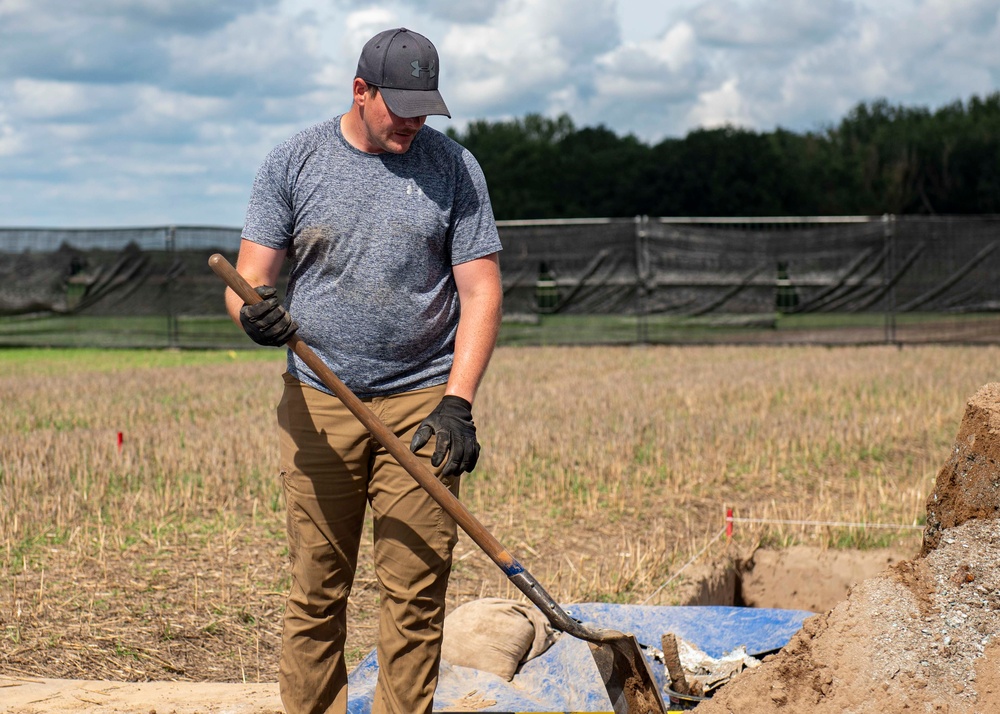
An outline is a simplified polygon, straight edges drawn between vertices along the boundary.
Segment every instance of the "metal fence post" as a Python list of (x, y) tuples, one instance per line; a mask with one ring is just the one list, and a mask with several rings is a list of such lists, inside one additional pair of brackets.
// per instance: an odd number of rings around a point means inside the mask
[(896, 342), (896, 305), (895, 282), (892, 277), (895, 273), (895, 232), (894, 228), (895, 218), (894, 214), (884, 214), (882, 218), (883, 224), (883, 237), (885, 244), (886, 259), (884, 273), (884, 279), (888, 285), (885, 321), (885, 340), (888, 345)]
[(637, 330), (636, 339), (638, 344), (647, 344), (649, 340), (649, 331), (646, 298), (647, 280), (649, 269), (648, 238), (648, 225), (649, 217), (645, 215), (635, 216), (635, 236), (636, 242), (635, 273), (636, 319)]
[[(167, 302), (167, 338), (168, 348), (179, 348), (179, 335), (178, 322), (174, 304), (175, 271), (171, 270), (167, 276), (166, 288)], [(176, 226), (171, 225), (167, 227), (166, 240), (166, 250), (172, 261), (176, 258)]]

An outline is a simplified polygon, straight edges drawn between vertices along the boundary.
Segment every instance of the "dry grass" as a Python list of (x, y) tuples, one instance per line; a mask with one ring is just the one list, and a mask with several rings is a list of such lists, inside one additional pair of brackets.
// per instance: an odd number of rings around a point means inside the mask
[[(484, 451), (478, 470), (462, 483), (465, 503), (560, 601), (611, 600), (641, 603), (719, 534), (726, 505), (740, 516), (767, 519), (913, 524), (922, 522), (927, 496), (950, 448), (968, 398), (993, 377), (1000, 350), (990, 347), (852, 348), (650, 347), (646, 348), (507, 348), (498, 351), (475, 408)], [(273, 680), (285, 576), (282, 501), (277, 482), (273, 408), (280, 391), (281, 357), (260, 353), (31, 352), (0, 353), (0, 620), (0, 674), (120, 679)], [(841, 546), (884, 545), (913, 531), (771, 525), (738, 528), (737, 541), (785, 543), (801, 540)], [(463, 537), (453, 575), (452, 603), (486, 595), (515, 596), (502, 574)], [(355, 661), (373, 645), (377, 592), (365, 553), (352, 604), (351, 660)]]

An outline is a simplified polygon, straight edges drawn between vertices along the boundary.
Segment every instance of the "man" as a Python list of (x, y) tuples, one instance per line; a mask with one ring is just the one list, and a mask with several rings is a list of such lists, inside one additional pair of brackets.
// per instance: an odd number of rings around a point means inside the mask
[[(369, 407), (422, 457), (457, 496), (460, 473), (473, 470), (479, 454), (471, 408), (497, 339), (503, 297), (497, 255), (501, 248), (483, 175), (475, 159), (461, 146), (424, 124), (427, 114), (451, 116), (438, 90), (439, 57), (430, 40), (404, 28), (380, 32), (363, 47), (353, 85), (353, 101), (349, 112), (301, 132), (272, 151), (259, 170), (253, 187), (236, 268), (265, 300), (248, 307), (230, 290), (226, 295), (228, 313), (260, 344), (279, 345), (297, 333)], [(345, 645), (347, 600), (354, 576), (366, 504), (372, 507), (375, 570), (380, 589), (378, 645), (379, 676), (372, 712), (430, 713), (439, 665), (446, 590), (457, 526), (290, 350), (282, 397), (277, 408), (292, 580), (284, 618), (279, 673), (281, 697), (288, 712), (345, 712), (347, 701)], [(285, 311), (273, 289), (285, 258), (291, 261)]]

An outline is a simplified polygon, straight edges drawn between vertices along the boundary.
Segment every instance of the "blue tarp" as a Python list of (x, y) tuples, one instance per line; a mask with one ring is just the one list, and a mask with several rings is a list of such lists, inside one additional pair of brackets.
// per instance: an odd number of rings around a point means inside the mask
[[(510, 683), (493, 674), (442, 662), (434, 710), (472, 710), (484, 712), (609, 712), (611, 704), (587, 644), (563, 633), (553, 646), (542, 655), (524, 664)], [(669, 633), (694, 645), (712, 657), (718, 658), (743, 645), (751, 656), (781, 649), (800, 628), (803, 621), (815, 613), (793, 610), (744, 608), (717, 606), (648, 606), (587, 603), (564, 607), (571, 616), (585, 624), (634, 634), (642, 646), (660, 649), (662, 635)], [(373, 650), (349, 675), (349, 714), (370, 714), (378, 669), (376, 654)], [(666, 699), (667, 678), (664, 666), (647, 655), (652, 672)]]

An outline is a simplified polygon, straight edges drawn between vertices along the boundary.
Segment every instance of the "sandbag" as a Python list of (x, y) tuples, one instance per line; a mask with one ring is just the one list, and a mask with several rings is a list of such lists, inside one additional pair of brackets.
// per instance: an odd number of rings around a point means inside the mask
[(493, 673), (508, 681), (512, 680), (520, 664), (540, 655), (554, 643), (558, 635), (543, 614), (533, 606), (515, 601), (498, 598), (484, 598), (461, 605), (445, 618), (441, 656), (451, 664)]

